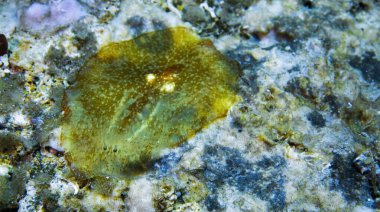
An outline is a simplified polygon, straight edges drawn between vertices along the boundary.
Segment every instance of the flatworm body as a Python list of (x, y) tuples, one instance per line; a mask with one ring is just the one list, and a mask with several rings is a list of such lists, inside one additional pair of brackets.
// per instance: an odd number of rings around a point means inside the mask
[(217, 51), (210, 40), (201, 39), (189, 29), (180, 27), (145, 33), (131, 40), (106, 45), (83, 66), (76, 79), (75, 83), (66, 93), (65, 113), (62, 125), (61, 143), (65, 151), (66, 158), (79, 170), (91, 176), (130, 176), (145, 170), (147, 162), (158, 158), (163, 149), (176, 147), (219, 118), (225, 117), (230, 107), (237, 101), (238, 97), (236, 93), (238, 81), (239, 69), (235, 62), (230, 60)]

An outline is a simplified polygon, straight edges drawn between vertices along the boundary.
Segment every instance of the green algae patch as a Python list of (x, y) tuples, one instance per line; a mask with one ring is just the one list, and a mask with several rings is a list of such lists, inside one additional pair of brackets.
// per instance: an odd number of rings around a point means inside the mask
[(111, 43), (101, 48), (99, 52), (87, 61), (77, 76), (75, 83), (66, 93), (61, 139), (67, 160), (71, 162), (75, 168), (89, 176), (130, 176), (146, 170), (146, 164), (153, 159), (157, 159), (164, 149), (178, 146), (199, 131), (219, 118), (225, 117), (230, 107), (238, 100), (237, 92), (239, 69), (235, 62), (230, 60), (217, 51), (210, 40), (201, 39), (189, 29), (180, 27), (145, 33), (131, 40), (115, 43)]

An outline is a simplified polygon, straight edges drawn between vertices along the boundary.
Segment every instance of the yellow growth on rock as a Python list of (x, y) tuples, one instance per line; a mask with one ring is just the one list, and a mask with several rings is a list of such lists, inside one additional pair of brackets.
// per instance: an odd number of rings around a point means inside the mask
[(211, 41), (201, 39), (189, 29), (180, 27), (145, 33), (131, 40), (106, 45), (83, 66), (76, 79), (76, 83), (66, 93), (65, 113), (62, 125), (61, 144), (65, 151), (66, 158), (73, 164), (75, 168), (89, 176), (114, 176), (121, 177), (133, 175), (145, 170), (147, 162), (158, 158), (161, 151), (166, 148), (177, 146), (217, 119), (226, 116), (228, 110), (238, 99), (236, 92), (237, 88), (239, 69), (237, 65), (217, 51)]

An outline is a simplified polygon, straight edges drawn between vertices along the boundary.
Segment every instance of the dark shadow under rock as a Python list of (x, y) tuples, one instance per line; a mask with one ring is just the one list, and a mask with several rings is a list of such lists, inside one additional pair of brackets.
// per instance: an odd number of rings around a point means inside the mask
[(0, 56), (2, 56), (8, 53), (8, 43), (6, 38), (5, 35), (1, 34), (0, 35)]

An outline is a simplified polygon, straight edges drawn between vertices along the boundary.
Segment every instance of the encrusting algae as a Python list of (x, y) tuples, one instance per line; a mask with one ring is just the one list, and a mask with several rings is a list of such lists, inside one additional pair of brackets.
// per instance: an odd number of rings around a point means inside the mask
[(83, 66), (76, 79), (76, 83), (67, 91), (62, 128), (61, 140), (67, 159), (80, 171), (90, 176), (115, 176), (120, 177), (133, 175), (145, 170), (147, 162), (158, 158), (163, 149), (177, 146), (191, 137), (197, 132), (219, 118), (225, 117), (230, 107), (238, 100), (237, 89), (239, 69), (235, 62), (230, 60), (217, 51), (210, 40), (201, 39), (189, 29), (181, 27), (176, 27), (144, 34), (130, 40), (106, 45)]

